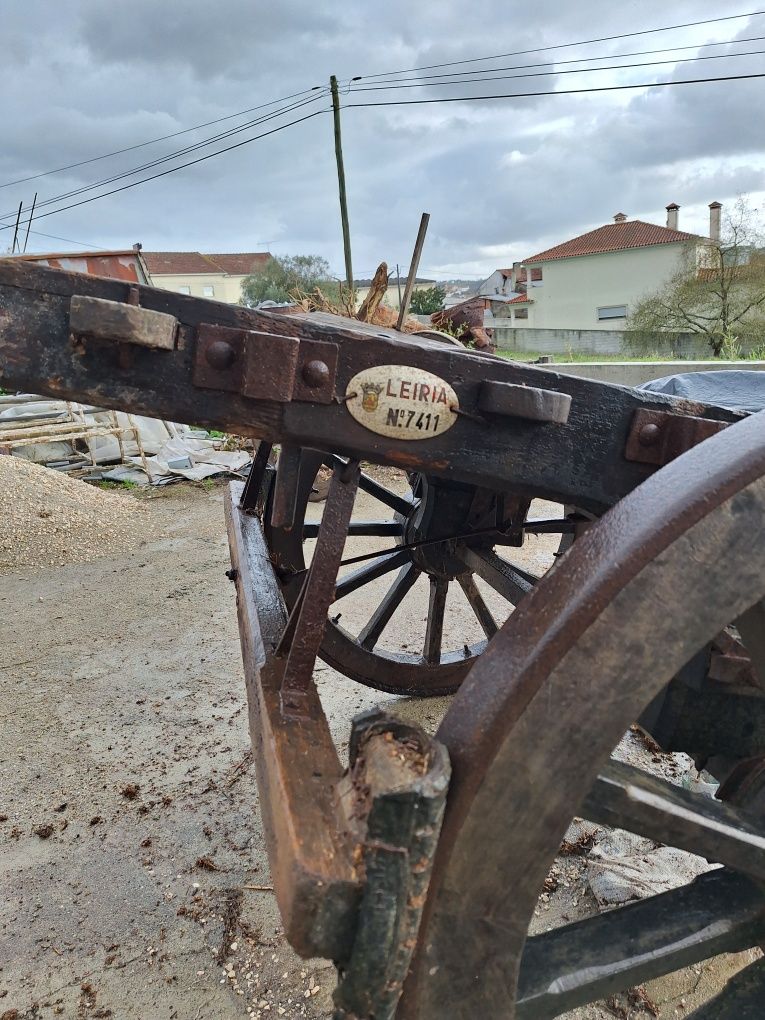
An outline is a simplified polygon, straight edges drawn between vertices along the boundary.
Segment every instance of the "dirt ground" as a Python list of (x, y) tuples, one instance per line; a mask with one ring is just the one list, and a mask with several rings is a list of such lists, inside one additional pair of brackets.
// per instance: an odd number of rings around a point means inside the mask
[[(93, 562), (12, 570), (0, 577), (0, 602), (6, 623), (0, 697), (0, 1020), (115, 1017), (119, 1020), (217, 1020), (250, 1017), (330, 1017), (334, 971), (327, 961), (302, 961), (286, 946), (270, 883), (249, 746), (233, 587), (223, 573), (229, 564), (220, 486), (210, 489), (181, 485), (151, 492), (145, 502), (155, 530), (150, 542)], [(447, 702), (391, 699), (362, 688), (319, 663), (316, 676), (338, 745), (344, 746), (353, 714), (375, 704), (395, 702), (397, 712), (433, 730)], [(652, 985), (648, 990), (663, 1019), (684, 1014), (740, 963), (723, 961)], [(536, 926), (541, 929), (597, 911), (585, 882), (583, 858), (561, 857), (559, 890), (541, 900)], [(426, 592), (418, 592), (389, 627), (391, 648), (417, 647), (426, 614)], [(457, 647), (478, 637), (467, 603), (454, 596), (447, 619), (445, 646)], [(343, 624), (362, 626), (387, 584), (380, 581), (343, 606)], [(576, 1017), (651, 1016), (649, 1012), (616, 1004), (577, 1011)], [(530, 543), (524, 564), (541, 570), (552, 561), (550, 539)], [(363, 496), (359, 516), (376, 517), (380, 509)], [(358, 539), (353, 552), (369, 549), (371, 540)], [(482, 589), (500, 616), (499, 599)]]

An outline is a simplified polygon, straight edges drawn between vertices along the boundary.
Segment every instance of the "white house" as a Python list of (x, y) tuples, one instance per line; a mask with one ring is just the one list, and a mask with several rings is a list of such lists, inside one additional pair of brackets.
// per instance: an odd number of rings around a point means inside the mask
[(719, 239), (721, 203), (710, 203), (710, 237), (705, 238), (678, 229), (678, 207), (674, 202), (667, 207), (667, 226), (661, 226), (638, 220), (630, 220), (622, 213), (616, 214), (613, 222), (552, 247), (514, 265), (513, 270), (497, 270), (480, 289), (491, 301), (491, 291), (498, 296), (492, 311), (497, 324), (542, 329), (611, 330), (624, 328), (630, 307), (644, 296), (659, 289), (677, 270), (687, 256), (689, 246), (705, 247), (711, 238)]
[(142, 251), (142, 256), (153, 285), (160, 288), (235, 304), (240, 302), (242, 283), (250, 273), (263, 267), (271, 257), (269, 252), (229, 253), (207, 254), (193, 251), (179, 252), (158, 252)]

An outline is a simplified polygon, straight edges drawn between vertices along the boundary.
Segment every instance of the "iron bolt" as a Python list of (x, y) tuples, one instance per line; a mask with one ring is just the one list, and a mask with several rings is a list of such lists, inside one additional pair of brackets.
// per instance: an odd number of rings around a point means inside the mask
[(653, 423), (649, 423), (642, 426), (639, 432), (638, 439), (641, 446), (648, 447), (656, 445), (660, 438), (661, 430), (657, 424)]
[(317, 388), (323, 386), (328, 382), (330, 373), (326, 363), (317, 359), (309, 362), (303, 367), (302, 374), (303, 379), (306, 385), (312, 388)]
[(235, 581), (238, 577), (238, 569), (232, 568), (225, 571), (225, 576), (231, 581)]
[(210, 344), (205, 353), (206, 360), (211, 367), (219, 371), (223, 371), (231, 367), (236, 359), (236, 352), (232, 346), (228, 342), (221, 340), (215, 340)]

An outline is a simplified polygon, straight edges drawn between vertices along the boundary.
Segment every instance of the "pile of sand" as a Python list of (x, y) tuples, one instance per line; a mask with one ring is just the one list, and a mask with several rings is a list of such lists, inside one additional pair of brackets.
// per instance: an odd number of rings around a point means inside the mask
[(0, 455), (0, 573), (26, 566), (50, 567), (71, 563), (82, 563), (139, 545), (153, 537), (155, 526), (153, 513), (132, 496), (104, 491), (55, 471), (14, 456)]

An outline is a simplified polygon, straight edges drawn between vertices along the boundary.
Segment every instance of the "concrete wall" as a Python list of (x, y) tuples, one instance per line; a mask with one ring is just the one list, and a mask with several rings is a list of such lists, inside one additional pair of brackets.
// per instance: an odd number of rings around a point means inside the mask
[(573, 363), (556, 363), (541, 367), (550, 369), (558, 373), (634, 387), (650, 380), (681, 373), (700, 371), (714, 371), (735, 369), (749, 371), (765, 371), (765, 361), (722, 361), (709, 361), (641, 362)]
[[(175, 275), (153, 274), (151, 278), (154, 285), (159, 288), (179, 292), (182, 287), (189, 287), (191, 295), (197, 297), (207, 297), (212, 300), (235, 304), (239, 304), (241, 297), (241, 284), (246, 277), (242, 275), (229, 275), (212, 272), (208, 274), (181, 274)], [(213, 295), (205, 295), (204, 290), (205, 286), (213, 288)]]
[[(534, 302), (529, 307), (528, 326), (533, 328), (602, 329), (605, 324), (598, 319), (597, 307), (626, 305), (628, 309), (644, 296), (662, 286), (679, 268), (689, 251), (684, 243), (673, 243), (562, 259), (539, 263), (543, 271), (543, 283), (528, 290)], [(616, 330), (625, 328), (625, 319), (609, 320), (605, 328)]]
[[(629, 355), (629, 349), (625, 347), (623, 331), (614, 329), (548, 329), (509, 327), (501, 324), (503, 320), (496, 316), (490, 323), (487, 316), (484, 324), (492, 327), (494, 340), (500, 349), (519, 353), (532, 352), (565, 356), (569, 353), (603, 355)], [(665, 350), (677, 357), (706, 359), (710, 352), (708, 345), (695, 334), (667, 333), (661, 345), (657, 343), (657, 351)]]

